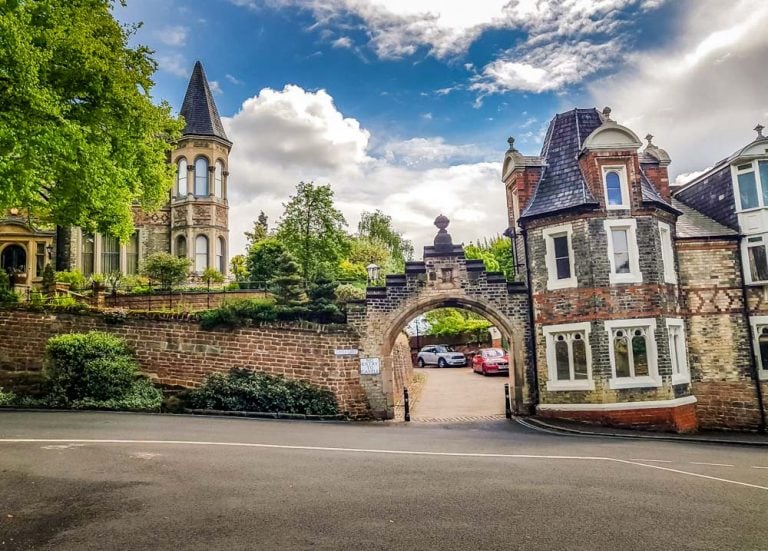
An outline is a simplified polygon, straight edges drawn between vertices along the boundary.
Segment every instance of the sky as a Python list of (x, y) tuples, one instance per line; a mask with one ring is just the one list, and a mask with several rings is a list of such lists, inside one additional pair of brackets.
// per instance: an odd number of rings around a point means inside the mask
[(354, 232), (361, 212), (379, 209), (393, 218), (394, 226), (415, 244), (417, 253), (435, 237), (434, 218), (442, 212), (452, 220), (449, 230), (456, 242), (466, 243), (501, 233), (507, 228), (505, 197), (500, 171), (509, 135), (523, 154), (538, 155), (548, 123), (554, 114), (576, 108), (611, 106), (613, 118), (641, 135), (654, 134), (654, 143), (670, 152), (670, 178), (681, 183), (752, 140), (757, 122), (768, 126), (768, 3), (764, 0), (475, 0), (471, 2), (419, 0), (128, 0), (127, 7), (115, 7), (115, 16), (124, 23), (141, 23), (131, 41), (152, 47), (159, 66), (152, 95), (179, 110), (194, 62), (202, 61), (230, 140), (234, 142), (229, 168), (230, 254), (243, 253), (246, 232), (263, 209), (274, 226), (299, 180), (332, 185), (337, 204)]

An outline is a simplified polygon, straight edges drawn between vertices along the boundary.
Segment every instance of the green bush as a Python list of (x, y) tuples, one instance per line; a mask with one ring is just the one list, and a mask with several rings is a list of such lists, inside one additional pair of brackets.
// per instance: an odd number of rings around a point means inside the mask
[(352, 284), (341, 284), (336, 289), (337, 302), (341, 304), (346, 304), (353, 301), (364, 300), (366, 296), (366, 289)]
[(155, 253), (146, 258), (142, 266), (142, 275), (157, 283), (164, 289), (168, 290), (186, 281), (187, 280), (190, 267), (190, 260), (186, 258), (179, 258), (171, 254), (162, 252), (160, 253)]
[(202, 387), (188, 392), (187, 403), (191, 408), (234, 411), (275, 412), (320, 415), (333, 415), (338, 413), (338, 406), (334, 395), (330, 391), (322, 389), (306, 381), (288, 379), (284, 377), (254, 372), (242, 369), (234, 369), (226, 374), (219, 373), (208, 376)]
[(131, 352), (122, 339), (107, 333), (92, 332), (84, 334), (70, 334), (53, 337), (48, 342), (46, 348), (47, 365), (46, 376), (49, 392), (48, 398), (50, 402), (79, 409), (94, 409), (159, 410), (162, 394), (147, 380), (139, 377), (139, 369)]
[(210, 329), (217, 327), (227, 327), (232, 328), (252, 325), (253, 323), (274, 321), (278, 318), (275, 305), (272, 301), (265, 299), (238, 299), (240, 300), (224, 301), (219, 308), (204, 311), (199, 313), (201, 328)]
[(56, 282), (69, 283), (71, 291), (78, 291), (84, 288), (86, 283), (86, 280), (83, 274), (79, 270), (75, 269), (70, 271), (62, 271), (56, 272), (55, 276)]
[(4, 391), (0, 386), (0, 406), (8, 406), (12, 405), (16, 402), (17, 398), (15, 393), (8, 391)]
[(0, 304), (10, 304), (18, 302), (18, 296), (11, 287), (10, 283), (10, 279), (8, 273), (4, 270), (0, 269)]

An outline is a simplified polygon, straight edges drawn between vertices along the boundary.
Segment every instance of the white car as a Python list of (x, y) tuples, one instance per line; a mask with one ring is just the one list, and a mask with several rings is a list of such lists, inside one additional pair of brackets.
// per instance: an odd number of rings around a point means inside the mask
[(424, 346), (417, 356), (417, 362), (418, 366), (423, 368), (427, 365), (436, 365), (441, 368), (449, 366), (459, 366), (463, 367), (467, 365), (466, 357), (461, 353), (456, 352), (450, 347), (443, 345)]

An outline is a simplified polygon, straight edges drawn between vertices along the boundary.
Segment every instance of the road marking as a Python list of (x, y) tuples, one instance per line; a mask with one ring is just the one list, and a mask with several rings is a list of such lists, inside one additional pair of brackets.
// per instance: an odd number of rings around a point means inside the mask
[(670, 460), (650, 459), (631, 459), (631, 461), (649, 462), (664, 463), (672, 463), (672, 461)]
[(732, 467), (735, 465), (729, 464), (710, 463), (706, 462), (688, 462), (691, 464), (697, 465), (712, 466), (728, 467)]
[(548, 429), (531, 424), (519, 418), (513, 418), (515, 422), (521, 425), (531, 429), (535, 431), (547, 433), (552, 434), (559, 436), (576, 436), (575, 434), (560, 432)]
[(102, 444), (180, 445), (257, 448), (333, 452), (423, 456), (486, 458), (521, 459), (570, 460), (613, 462), (632, 465), (680, 474), (768, 491), (768, 487), (686, 471), (655, 465), (651, 465), (640, 461), (598, 456), (584, 456), (484, 453), (456, 452), (441, 452), (410, 450), (395, 450), (288, 445), (230, 442), (155, 440), (99, 439), (49, 439), (17, 438), (15, 439), (0, 439), (0, 443), (43, 443)]
[(768, 466), (753, 466), (750, 468), (759, 469), (768, 469)]

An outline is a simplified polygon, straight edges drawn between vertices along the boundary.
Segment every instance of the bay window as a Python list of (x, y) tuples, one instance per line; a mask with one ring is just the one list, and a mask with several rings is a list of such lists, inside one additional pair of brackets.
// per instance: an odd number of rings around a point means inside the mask
[(656, 323), (653, 318), (629, 320), (612, 320), (604, 322), (609, 339), (609, 355), (612, 371), (612, 377), (609, 383), (611, 389), (642, 387), (655, 387), (662, 386), (658, 374), (655, 334)]
[(768, 207), (768, 160), (760, 160), (737, 165), (733, 168), (736, 186), (736, 193), (739, 203), (739, 210), (743, 211), (752, 209)]
[(547, 389), (552, 391), (571, 390), (594, 390), (591, 369), (591, 349), (589, 344), (590, 322), (577, 323), (546, 326), (542, 328), (546, 343), (546, 349), (548, 372)]
[(195, 196), (209, 196), (209, 177), (208, 162), (206, 158), (202, 157), (198, 157), (195, 161), (195, 166), (194, 192)]
[(195, 270), (200, 274), (208, 268), (208, 238), (203, 235), (197, 235), (195, 242)]

